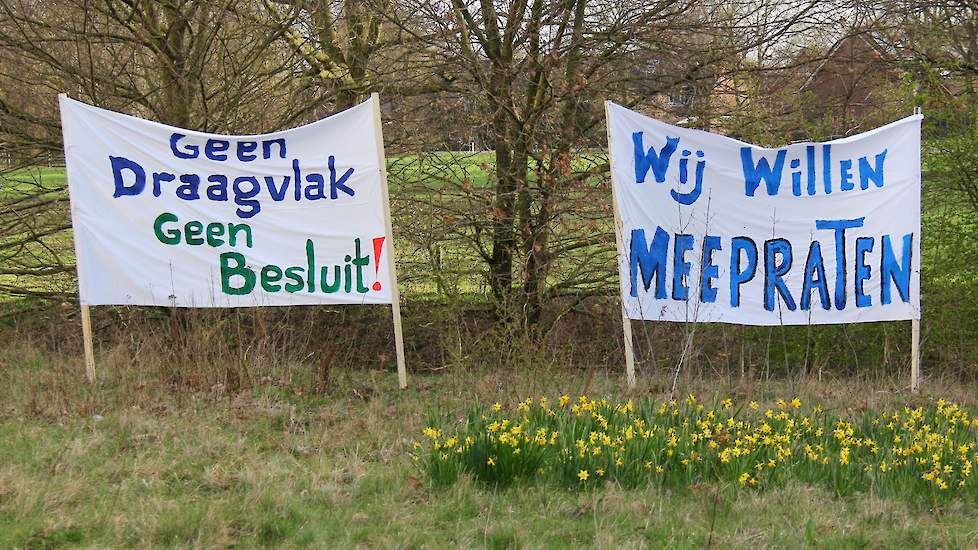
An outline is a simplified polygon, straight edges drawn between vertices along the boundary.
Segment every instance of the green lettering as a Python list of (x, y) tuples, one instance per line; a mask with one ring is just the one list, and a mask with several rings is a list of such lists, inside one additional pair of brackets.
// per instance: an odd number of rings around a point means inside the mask
[(305, 287), (304, 282), (300, 273), (303, 271), (303, 268), (295, 266), (294, 267), (290, 267), (285, 270), (285, 277), (294, 282), (286, 283), (285, 290), (290, 293), (294, 293), (297, 292)]
[(177, 245), (180, 241), (181, 235), (179, 230), (171, 228), (165, 231), (163, 229), (163, 224), (178, 221), (178, 217), (174, 214), (167, 212), (163, 212), (154, 220), (154, 232), (156, 237), (161, 243), (169, 245)]
[(276, 283), (282, 280), (283, 272), (279, 266), (272, 264), (270, 264), (263, 267), (261, 271), (261, 287), (267, 292), (279, 292), (281, 289), (281, 285)]
[(334, 279), (332, 283), (328, 283), (329, 266), (322, 266), (320, 278), (323, 292), (328, 294), (338, 292), (341, 284), (341, 268), (338, 264), (334, 266)]
[[(247, 267), (244, 256), (239, 253), (233, 252), (228, 252), (220, 254), (221, 276), (221, 282), (222, 292), (231, 295), (245, 295), (251, 293), (255, 286), (256, 278), (255, 272)], [(238, 276), (242, 277), (244, 281), (242, 285), (237, 287), (232, 286), (230, 279), (234, 276)], [(231, 265), (232, 259), (235, 265)]]
[(209, 223), (206, 228), (206, 236), (207, 244), (212, 247), (218, 247), (224, 245), (224, 240), (220, 238), (224, 235), (224, 225), (219, 223)]
[(245, 234), (247, 248), (252, 248), (253, 244), (252, 238), (252, 234), (250, 226), (246, 224), (236, 224), (228, 223), (229, 241), (229, 245), (233, 247), (237, 246), (237, 236), (239, 232), (244, 232)]
[(188, 245), (196, 246), (204, 244), (204, 239), (202, 238), (204, 226), (199, 220), (191, 220), (185, 226), (185, 240)]
[(355, 256), (352, 261), (353, 265), (356, 266), (356, 287), (358, 293), (366, 293), (370, 289), (363, 284), (363, 268), (370, 263), (370, 256), (361, 256), (360, 243), (360, 238), (355, 238)]
[(306, 247), (308, 282), (308, 292), (312, 293), (315, 292), (315, 254), (313, 242), (311, 239), (307, 239), (306, 243)]

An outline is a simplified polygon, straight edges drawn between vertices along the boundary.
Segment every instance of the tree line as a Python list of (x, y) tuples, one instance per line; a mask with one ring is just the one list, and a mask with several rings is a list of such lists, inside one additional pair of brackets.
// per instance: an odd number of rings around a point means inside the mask
[[(533, 327), (597, 294), (614, 294), (617, 290), (603, 104), (606, 98), (679, 124), (716, 131), (763, 145), (850, 135), (902, 116), (921, 105), (928, 115), (926, 167), (952, 199), (972, 212), (978, 209), (978, 147), (973, 146), (978, 103), (978, 16), (974, 2), (766, 0), (424, 0), (0, 0), (0, 294), (70, 299), (75, 295), (65, 182), (45, 169), (62, 155), (56, 94), (63, 92), (91, 104), (182, 127), (216, 133), (260, 133), (296, 126), (352, 106), (378, 91), (382, 97), (394, 208), (404, 284), (448, 301), (474, 293), (488, 298), (497, 319)], [(964, 222), (962, 235), (978, 235), (978, 228)], [(543, 314), (556, 303), (558, 313)]]

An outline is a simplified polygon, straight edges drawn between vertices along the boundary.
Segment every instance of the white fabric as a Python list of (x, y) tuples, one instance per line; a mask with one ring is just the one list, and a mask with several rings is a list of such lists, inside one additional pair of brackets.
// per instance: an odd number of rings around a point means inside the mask
[[(377, 265), (373, 240), (386, 236), (384, 184), (381, 169), (381, 146), (375, 128), (376, 101), (368, 101), (336, 115), (302, 127), (265, 135), (221, 136), (180, 129), (89, 106), (62, 96), (61, 108), (81, 303), (93, 305), (111, 304), (192, 307), (229, 307), (316, 304), (390, 303), (392, 287), (387, 262), (391, 261), (392, 243), (383, 240)], [(145, 187), (135, 195), (138, 171), (145, 171)], [(314, 281), (308, 277), (310, 254), (313, 259)], [(251, 247), (246, 229), (228, 224), (246, 224), (251, 230)], [(295, 195), (295, 180), (301, 179), (301, 194)], [(154, 173), (162, 173), (158, 186), (154, 184)], [(249, 198), (257, 181), (259, 192)], [(337, 266), (341, 281), (335, 289)], [(324, 290), (323, 267), (328, 267)], [(247, 272), (255, 275), (250, 287)]]
[[(669, 125), (608, 102), (608, 123), (615, 198), (621, 221), (620, 285), (626, 314), (633, 319), (697, 322), (721, 322), (754, 325), (797, 325), (919, 319), (920, 220), (920, 114), (859, 135), (820, 144), (798, 143), (775, 149), (762, 148), (719, 135)], [(773, 195), (776, 177), (761, 178), (750, 197), (752, 175), (763, 157), (774, 175), (782, 155), (780, 184)], [(837, 287), (837, 240), (844, 240), (844, 275), (841, 287)], [(751, 240), (758, 251), (754, 277), (748, 278)], [(810, 304), (802, 304), (808, 271)], [(784, 247), (790, 247), (793, 262), (787, 267)], [(824, 270), (825, 289), (820, 290), (819, 263)], [(740, 303), (732, 304), (733, 288), (739, 289)], [(735, 236), (738, 247), (736, 260), (731, 259)], [(668, 155), (668, 138), (673, 138), (675, 150)], [(707, 278), (701, 277), (704, 265), (717, 267), (715, 272), (707, 266)], [(770, 270), (765, 261), (765, 250), (769, 250)], [(697, 167), (701, 184), (697, 195)], [(659, 227), (660, 239), (652, 244)], [(731, 286), (731, 279), (745, 282)]]

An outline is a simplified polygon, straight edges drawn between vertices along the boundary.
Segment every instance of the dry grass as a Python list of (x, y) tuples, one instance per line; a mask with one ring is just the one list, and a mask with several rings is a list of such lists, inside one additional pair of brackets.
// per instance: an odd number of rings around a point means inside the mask
[[(637, 390), (625, 391), (620, 371), (606, 367), (572, 370), (549, 366), (487, 372), (459, 365), (433, 374), (414, 374), (409, 390), (399, 391), (386, 363), (354, 369), (331, 368), (328, 384), (316, 388), (315, 359), (278, 362), (249, 355), (228, 360), (230, 367), (245, 359), (252, 378), (235, 388), (213, 382), (224, 370), (213, 365), (167, 364), (168, 355), (148, 346), (102, 345), (99, 385), (83, 384), (81, 362), (72, 344), (61, 349), (22, 335), (0, 349), (0, 547), (265, 546), (373, 547), (432, 546), (546, 547), (576, 545), (608, 547), (701, 547), (707, 545), (747, 547), (972, 546), (978, 543), (978, 516), (973, 503), (953, 503), (937, 508), (866, 494), (840, 498), (824, 490), (794, 483), (765, 492), (744, 492), (725, 485), (705, 484), (677, 493), (607, 486), (598, 491), (578, 493), (538, 484), (497, 491), (464, 480), (446, 490), (430, 490), (406, 454), (430, 414), (462, 414), (470, 403), (512, 402), (529, 395), (583, 392), (597, 396), (669, 395), (671, 372), (643, 372)], [(840, 414), (944, 397), (975, 408), (975, 388), (930, 379), (923, 395), (912, 397), (902, 391), (903, 377), (749, 380), (738, 375), (683, 375), (680, 389), (710, 401), (716, 393), (769, 403), (775, 398), (795, 394), (835, 409)], [(195, 380), (193, 368), (205, 369)]]

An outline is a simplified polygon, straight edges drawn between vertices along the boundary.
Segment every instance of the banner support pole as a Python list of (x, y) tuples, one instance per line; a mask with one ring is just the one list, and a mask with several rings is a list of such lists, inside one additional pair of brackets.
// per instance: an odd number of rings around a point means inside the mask
[(90, 306), (86, 304), (80, 304), (82, 327), (84, 352), (86, 373), (86, 378), (89, 383), (95, 383), (96, 377), (94, 354), (93, 338), (90, 315)]
[[(91, 327), (90, 306), (82, 302), (81, 297), (81, 286), (79, 283), (79, 297), (83, 342), (85, 368), (87, 381), (90, 383), (96, 383), (96, 376), (92, 325)], [(58, 98), (63, 126), (64, 122), (63, 106), (68, 97), (67, 93), (59, 93)], [(66, 135), (64, 141), (66, 165), (66, 173), (67, 171), (67, 161), (69, 140)], [(78, 255), (77, 251), (78, 247), (77, 243), (78, 235), (74, 234), (75, 241), (76, 263)], [(72, 227), (74, 220), (74, 209), (72, 206)], [(80, 269), (77, 272), (80, 280)]]
[[(615, 238), (619, 271), (621, 277), (621, 260), (624, 255), (621, 232), (623, 225), (619, 211), (616, 193), (616, 180), (614, 171), (611, 165), (611, 133), (609, 111), (610, 101), (605, 100), (605, 109), (608, 145), (609, 149), (609, 168), (611, 180), (613, 209), (615, 228)], [(630, 319), (625, 308), (624, 296), (620, 294), (621, 311), (624, 349), (626, 366), (626, 378), (628, 388), (635, 388), (636, 384), (632, 330)]]
[[(920, 389), (920, 319), (911, 319), (911, 393), (918, 393)], [(920, 106), (914, 106), (914, 115), (922, 114), (922, 110)]]
[(920, 340), (920, 319), (913, 319), (911, 327), (911, 355), (911, 393), (918, 393), (920, 388), (920, 352), (919, 348)]
[(392, 302), (391, 301), (394, 330), (396, 356), (399, 388), (404, 390), (407, 386), (407, 378), (404, 349), (402, 324), (399, 300), (399, 290), (396, 271), (388, 182), (386, 166), (386, 158), (382, 127), (379, 96), (378, 92), (373, 92), (370, 97), (373, 104), (375, 133), (378, 155), (378, 161), (381, 174), (381, 187), (383, 196), (386, 240), (388, 245), (388, 264), (389, 278), (393, 286), (391, 290)]

